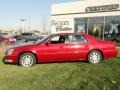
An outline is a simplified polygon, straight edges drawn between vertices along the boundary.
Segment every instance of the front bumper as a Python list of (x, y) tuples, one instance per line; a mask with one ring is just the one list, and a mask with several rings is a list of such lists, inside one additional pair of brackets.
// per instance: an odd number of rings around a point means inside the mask
[(10, 56), (4, 56), (3, 61), (5, 64), (10, 63), (17, 64), (18, 63), (17, 60), (16, 56), (12, 56), (8, 55)]
[(4, 59), (3, 57), (3, 61), (6, 65), (8, 63), (12, 63), (14, 61), (12, 60)]

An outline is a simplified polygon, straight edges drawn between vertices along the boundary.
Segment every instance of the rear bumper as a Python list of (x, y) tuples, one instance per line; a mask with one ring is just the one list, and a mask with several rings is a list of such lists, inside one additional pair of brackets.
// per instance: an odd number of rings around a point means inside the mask
[(111, 50), (109, 51), (105, 51), (104, 53), (104, 57), (105, 59), (109, 58), (113, 58), (117, 56), (118, 52), (117, 50)]

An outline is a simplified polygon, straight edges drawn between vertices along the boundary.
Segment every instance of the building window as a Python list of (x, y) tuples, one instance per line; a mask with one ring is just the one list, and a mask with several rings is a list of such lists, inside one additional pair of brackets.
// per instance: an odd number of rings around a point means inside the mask
[(105, 39), (110, 40), (117, 39), (117, 41), (120, 41), (120, 16), (104, 16), (102, 17), (93, 17), (79, 18), (75, 18), (75, 32), (85, 32), (99, 39)]
[(75, 32), (88, 32), (86, 31), (87, 29), (87, 18), (75, 18)]
[(120, 16), (107, 16), (106, 19), (105, 32), (105, 39), (110, 39), (112, 40), (117, 39), (115, 40), (120, 41)]
[(103, 31), (104, 21), (104, 17), (90, 17), (89, 20), (89, 27), (88, 25), (89, 29), (88, 27), (88, 33), (93, 36), (97, 38), (100, 38), (101, 40)]

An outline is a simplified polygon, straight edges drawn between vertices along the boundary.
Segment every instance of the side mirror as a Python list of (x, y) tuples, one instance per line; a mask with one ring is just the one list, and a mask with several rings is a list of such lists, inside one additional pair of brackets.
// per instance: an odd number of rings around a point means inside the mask
[(50, 42), (46, 42), (45, 45), (48, 46), (49, 46)]

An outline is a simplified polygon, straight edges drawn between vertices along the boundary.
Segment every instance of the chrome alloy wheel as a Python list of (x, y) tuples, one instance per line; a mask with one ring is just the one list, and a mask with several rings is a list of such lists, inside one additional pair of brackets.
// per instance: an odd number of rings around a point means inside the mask
[(95, 64), (100, 62), (102, 58), (102, 56), (100, 52), (95, 50), (96, 51), (93, 51), (89, 54), (88, 59), (90, 63)]
[(21, 66), (28, 67), (29, 67), (35, 64), (36, 62), (35, 56), (33, 54), (29, 53), (23, 53), (25, 54), (21, 55), (19, 62)]

